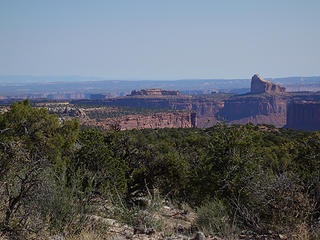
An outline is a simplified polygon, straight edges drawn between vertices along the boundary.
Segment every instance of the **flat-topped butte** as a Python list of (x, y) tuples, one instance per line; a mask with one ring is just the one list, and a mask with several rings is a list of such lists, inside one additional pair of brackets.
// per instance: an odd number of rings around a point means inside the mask
[(173, 90), (155, 89), (143, 89), (138, 91), (134, 90), (133, 90), (129, 96), (138, 96), (136, 95), (143, 96), (147, 96), (151, 95), (156, 96), (165, 96), (172, 95), (176, 96), (178, 95), (182, 95), (179, 91)]

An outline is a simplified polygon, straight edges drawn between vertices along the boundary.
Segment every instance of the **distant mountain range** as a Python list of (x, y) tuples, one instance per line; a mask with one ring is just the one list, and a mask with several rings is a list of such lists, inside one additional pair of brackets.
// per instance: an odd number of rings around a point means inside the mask
[[(177, 80), (108, 80), (98, 77), (61, 76), (8, 76), (0, 75), (0, 98), (21, 98), (38, 98), (72, 98), (76, 99), (83, 98), (88, 98), (92, 94), (103, 94), (111, 97), (127, 95), (134, 89), (138, 90), (148, 88), (161, 88), (171, 90), (178, 90), (186, 94), (207, 94), (213, 92), (222, 92), (235, 93), (239, 94), (248, 92), (250, 88), (250, 79), (199, 79)], [(266, 78), (270, 80), (287, 88), (287, 91), (320, 91), (320, 75), (313, 77), (298, 77), (276, 78)]]

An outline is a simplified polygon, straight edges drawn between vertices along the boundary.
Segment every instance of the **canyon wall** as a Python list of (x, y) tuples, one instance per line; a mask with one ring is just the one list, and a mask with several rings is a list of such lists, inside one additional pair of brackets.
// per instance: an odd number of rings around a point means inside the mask
[[(192, 111), (197, 113), (197, 128), (209, 127), (216, 124), (217, 120), (227, 121), (228, 123), (245, 124), (250, 122), (254, 124), (262, 123), (274, 125), (278, 127), (282, 127), (286, 125), (286, 109), (287, 101), (285, 92), (285, 88), (266, 80), (265, 80), (256, 74), (252, 77), (251, 84), (251, 94), (222, 99), (211, 97), (172, 96), (155, 97), (148, 93), (144, 94), (146, 96), (130, 96), (108, 100), (108, 105), (115, 106), (123, 106), (141, 108), (161, 108), (173, 110), (185, 110)], [(144, 90), (140, 90), (141, 94), (144, 93)]]
[(173, 97), (169, 96), (164, 97), (144, 96), (126, 96), (128, 97), (123, 97), (111, 99), (106, 100), (109, 106), (121, 106), (137, 108), (145, 108), (177, 110), (184, 110), (196, 113), (197, 119), (197, 127), (209, 127), (215, 124), (216, 120), (215, 116), (218, 111), (223, 107), (223, 101), (218, 100), (213, 98), (196, 97), (186, 96), (177, 96)]
[(310, 130), (314, 131), (315, 130), (319, 131), (320, 129), (320, 102), (302, 101), (298, 102), (293, 102), (288, 105), (287, 118), (287, 123), (286, 127), (294, 129), (305, 130)]
[(197, 119), (195, 113), (187, 112), (173, 112), (171, 113), (157, 113), (145, 115), (129, 115), (118, 118), (91, 119), (85, 118), (80, 119), (80, 123), (83, 125), (100, 127), (104, 129), (118, 128), (120, 130), (142, 129), (149, 128), (192, 128), (197, 126)]
[(269, 95), (253, 96), (247, 95), (249, 96), (236, 96), (224, 102), (224, 108), (222, 108), (218, 114), (220, 120), (224, 120), (231, 124), (245, 124), (250, 122), (254, 124), (264, 123), (265, 124), (271, 124), (277, 127), (282, 127), (286, 125), (287, 99), (280, 96), (274, 95)]
[[(204, 128), (213, 126), (218, 120), (227, 122), (229, 124), (244, 124), (248, 123), (259, 124), (270, 124), (279, 127), (285, 127), (311, 129), (317, 128), (318, 115), (317, 108), (318, 105), (314, 103), (308, 103), (298, 104), (299, 101), (320, 102), (320, 93), (303, 92), (291, 93), (286, 93), (285, 88), (264, 79), (257, 74), (252, 77), (251, 84), (251, 92), (247, 94), (230, 96), (215, 97), (215, 95), (205, 96), (165, 95), (161, 95), (164, 90), (160, 89), (149, 89), (134, 92), (133, 96), (130, 96), (108, 99), (101, 103), (111, 106), (123, 106), (137, 108), (150, 108), (176, 110), (183, 110), (196, 113), (196, 127)], [(133, 120), (131, 119), (127, 121), (139, 121), (136, 125), (140, 127), (142, 120)], [(308, 110), (303, 110), (303, 104), (308, 104), (306, 106)], [(146, 117), (145, 122), (151, 122)], [(288, 104), (290, 106), (288, 111), (287, 109)]]
[(147, 128), (192, 128), (197, 127), (197, 117), (195, 112), (187, 111), (178, 111), (143, 113), (128, 113), (121, 109), (106, 106), (100, 107), (81, 107), (72, 104), (61, 102), (54, 103), (34, 103), (35, 107), (46, 108), (48, 109), (49, 113), (58, 115), (60, 119), (64, 119), (77, 118), (82, 126), (100, 127), (106, 129), (114, 128), (120, 130), (142, 129)]
[[(298, 93), (284, 93), (278, 94), (272, 93), (236, 95), (227, 98), (201, 97), (182, 96), (176, 97), (125, 97), (105, 100), (104, 102), (99, 102), (106, 105), (117, 106), (124, 106), (138, 108), (152, 108), (176, 110), (192, 112), (196, 113), (196, 119), (193, 126), (204, 128), (213, 126), (218, 120), (227, 122), (229, 124), (244, 124), (248, 123), (259, 124), (271, 124), (277, 127), (287, 127), (297, 129), (317, 129), (318, 113), (316, 108), (320, 105), (315, 103), (320, 102), (320, 93), (302, 92)], [(160, 123), (153, 125), (149, 117), (143, 117), (138, 120), (136, 116), (128, 119), (129, 122), (136, 121), (134, 125), (140, 128), (143, 124), (144, 119), (147, 122), (145, 126), (151, 127), (156, 126), (161, 126)], [(171, 120), (174, 126), (181, 126), (173, 118), (169, 121), (167, 119), (165, 124), (171, 127)], [(77, 110), (73, 115), (81, 115)], [(152, 119), (157, 122), (160, 118), (157, 117)]]

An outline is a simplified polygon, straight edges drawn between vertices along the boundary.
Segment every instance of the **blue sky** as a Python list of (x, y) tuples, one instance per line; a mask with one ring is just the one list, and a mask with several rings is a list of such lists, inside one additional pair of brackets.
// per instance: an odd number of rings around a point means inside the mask
[(0, 0), (0, 75), (64, 75), (97, 76), (109, 79), (175, 79), (198, 78), (249, 78), (256, 72), (265, 77), (304, 76), (320, 75), (320, 0), (314, 0), (109, 0)]

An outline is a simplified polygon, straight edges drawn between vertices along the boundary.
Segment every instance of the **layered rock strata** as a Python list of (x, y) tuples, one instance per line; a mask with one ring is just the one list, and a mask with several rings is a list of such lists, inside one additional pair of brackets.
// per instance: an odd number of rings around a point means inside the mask
[[(251, 92), (244, 95), (237, 95), (220, 98), (210, 97), (199, 97), (180, 95), (157, 95), (161, 89), (154, 89), (148, 93), (143, 93), (144, 89), (141, 93), (134, 94), (131, 96), (122, 97), (101, 101), (97, 104), (103, 104), (111, 106), (123, 106), (137, 108), (148, 108), (191, 111), (196, 113), (196, 127), (209, 127), (215, 124), (217, 120), (224, 121), (231, 124), (245, 124), (250, 122), (254, 124), (271, 124), (280, 127), (288, 126), (296, 129), (299, 125), (304, 126), (309, 124), (316, 126), (317, 118), (310, 118), (309, 113), (302, 111), (303, 107), (299, 105), (299, 109), (295, 110), (298, 104), (294, 105), (287, 112), (287, 106), (294, 102), (296, 103), (300, 101), (320, 102), (320, 93), (301, 92), (297, 93), (286, 93), (284, 88), (269, 81), (265, 80), (258, 75), (253, 75), (251, 83)], [(310, 103), (308, 108), (313, 114), (317, 114), (314, 106)], [(314, 119), (315, 122), (308, 122), (307, 119)], [(300, 115), (296, 115), (298, 110)], [(141, 123), (135, 125), (141, 126)], [(312, 126), (310, 129), (314, 129)]]
[(234, 97), (230, 99), (225, 101), (224, 108), (219, 111), (218, 115), (220, 116), (220, 120), (226, 121), (231, 124), (245, 124), (250, 122), (254, 124), (264, 123), (265, 124), (271, 124), (277, 127), (282, 127), (286, 125), (287, 99), (274, 95), (264, 95), (262, 96), (256, 96)]
[(125, 97), (117, 98), (113, 99), (109, 99), (107, 104), (111, 106), (121, 106), (137, 108), (148, 108), (159, 109), (180, 110), (184, 110), (196, 113), (197, 119), (197, 127), (209, 127), (215, 124), (216, 120), (215, 116), (218, 111), (223, 107), (223, 101), (212, 98), (199, 98), (188, 96), (180, 96), (176, 97), (170, 96), (165, 97), (143, 96), (129, 96)]
[(288, 105), (287, 118), (287, 123), (286, 127), (294, 129), (305, 130), (319, 131), (320, 129), (320, 102), (304, 101), (301, 101), (297, 102), (293, 102)]
[(174, 112), (170, 113), (157, 113), (146, 115), (129, 115), (118, 118), (92, 119), (80, 119), (80, 123), (84, 125), (100, 127), (104, 129), (118, 128), (120, 130), (142, 129), (149, 128), (155, 129), (156, 128), (192, 128), (197, 126), (197, 119), (195, 113), (187, 112)]

